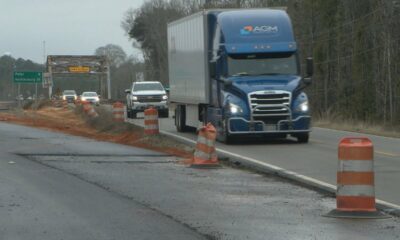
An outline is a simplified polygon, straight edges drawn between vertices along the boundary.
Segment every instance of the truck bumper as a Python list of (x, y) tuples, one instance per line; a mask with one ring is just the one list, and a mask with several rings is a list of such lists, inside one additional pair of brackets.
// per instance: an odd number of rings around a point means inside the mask
[(270, 135), (277, 134), (287, 134), (306, 133), (311, 131), (310, 127), (311, 123), (311, 116), (300, 116), (292, 120), (282, 120), (277, 123), (279, 124), (268, 125), (261, 121), (249, 121), (244, 118), (240, 117), (235, 117), (229, 118), (228, 124), (228, 128), (229, 134), (272, 134)]
[(168, 109), (168, 105), (166, 101), (161, 101), (163, 102), (157, 102), (153, 103), (149, 102), (150, 103), (133, 102), (132, 105), (132, 110), (138, 112), (143, 112), (143, 111), (151, 106), (157, 109), (158, 110), (163, 110)]

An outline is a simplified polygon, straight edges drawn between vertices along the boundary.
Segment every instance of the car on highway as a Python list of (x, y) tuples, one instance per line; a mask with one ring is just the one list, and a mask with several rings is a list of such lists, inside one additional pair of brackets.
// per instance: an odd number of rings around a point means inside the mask
[(88, 103), (99, 105), (100, 103), (100, 99), (99, 95), (95, 92), (83, 92), (80, 97), (80, 100), (83, 102), (90, 102)]
[(62, 100), (64, 100), (68, 102), (69, 103), (74, 103), (77, 98), (78, 98), (77, 94), (75, 90), (64, 90), (62, 94)]
[(127, 93), (126, 102), (127, 114), (128, 118), (136, 118), (138, 112), (144, 112), (144, 110), (152, 106), (158, 110), (160, 117), (168, 118), (169, 114), (168, 102), (168, 98), (167, 93), (163, 86), (160, 82), (154, 81), (144, 81), (142, 82), (133, 82), (133, 83), (130, 89), (126, 89), (125, 92)]

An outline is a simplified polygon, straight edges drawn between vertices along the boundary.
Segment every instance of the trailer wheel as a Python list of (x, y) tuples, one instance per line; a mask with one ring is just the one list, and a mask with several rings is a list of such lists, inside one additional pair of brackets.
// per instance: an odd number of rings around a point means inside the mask
[(184, 132), (188, 131), (188, 127), (186, 125), (186, 115), (185, 106), (181, 105), (177, 105), (176, 109), (175, 110), (175, 125), (178, 132)]

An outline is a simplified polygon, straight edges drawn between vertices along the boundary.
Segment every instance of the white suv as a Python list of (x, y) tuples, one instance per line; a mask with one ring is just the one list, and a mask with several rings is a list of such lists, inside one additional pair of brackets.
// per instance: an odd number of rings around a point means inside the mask
[(160, 82), (152, 81), (146, 81), (142, 82), (134, 82), (131, 88), (124, 91), (127, 93), (127, 118), (136, 118), (137, 112), (142, 112), (151, 106), (157, 109), (160, 117), (164, 117), (168, 118), (169, 114), (168, 103), (167, 104), (168, 97), (166, 92), (164, 88)]

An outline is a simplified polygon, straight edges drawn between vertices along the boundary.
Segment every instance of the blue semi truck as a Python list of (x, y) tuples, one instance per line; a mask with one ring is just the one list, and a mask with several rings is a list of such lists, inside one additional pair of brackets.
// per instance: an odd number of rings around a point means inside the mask
[(219, 141), (228, 143), (236, 137), (248, 135), (255, 135), (267, 138), (276, 137), (283, 138), (289, 135), (297, 138), (298, 142), (308, 142), (309, 138), (311, 119), (308, 98), (304, 90), (311, 82), (311, 77), (313, 73), (313, 62), (311, 58), (306, 58), (306, 73), (302, 76), (300, 72), (300, 63), (297, 46), (294, 36), (290, 19), (285, 11), (272, 9), (240, 9), (236, 10), (208, 10), (174, 21), (168, 25), (168, 48), (170, 95), (170, 101), (175, 104), (175, 123), (177, 130), (181, 132), (197, 127), (203, 123), (211, 122), (216, 128)]

